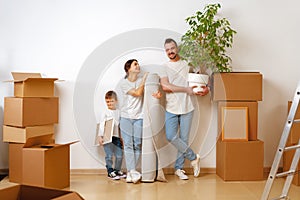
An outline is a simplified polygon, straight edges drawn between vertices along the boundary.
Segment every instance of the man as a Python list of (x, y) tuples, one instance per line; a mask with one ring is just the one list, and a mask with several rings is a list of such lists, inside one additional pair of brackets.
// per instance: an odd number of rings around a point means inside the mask
[[(194, 172), (194, 176), (198, 177), (200, 173), (200, 156), (194, 153), (192, 149), (189, 146), (189, 135), (194, 109), (190, 95), (198, 95), (203, 96), (209, 93), (208, 87), (203, 87), (203, 91), (201, 92), (194, 93), (192, 87), (188, 87), (187, 79), (189, 71), (189, 65), (183, 60), (181, 60), (178, 54), (178, 47), (176, 42), (173, 39), (169, 38), (165, 40), (164, 48), (167, 55), (170, 60), (165, 64), (165, 69), (161, 76), (161, 84), (162, 88), (166, 93), (166, 106), (165, 123), (167, 140), (169, 141), (177, 148), (178, 152), (177, 158), (175, 164), (175, 173), (181, 180), (187, 180), (188, 178), (183, 169), (185, 158), (191, 161)], [(179, 128), (179, 134), (177, 133)]]

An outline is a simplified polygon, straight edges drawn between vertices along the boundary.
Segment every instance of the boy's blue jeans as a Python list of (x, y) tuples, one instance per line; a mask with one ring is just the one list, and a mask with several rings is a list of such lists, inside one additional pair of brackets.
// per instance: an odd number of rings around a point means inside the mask
[[(104, 144), (105, 157), (107, 172), (110, 173), (115, 170), (121, 170), (122, 161), (123, 157), (123, 146), (120, 138), (118, 137), (114, 137), (113, 135), (112, 140), (112, 142), (110, 143)], [(113, 167), (113, 156), (115, 156), (115, 167)]]
[(143, 119), (133, 119), (125, 118), (121, 117), (120, 121), (120, 125), (121, 133), (123, 139), (124, 145), (124, 151), (127, 170), (128, 171), (135, 169), (139, 160), (141, 153), (142, 136), (143, 124)]
[[(169, 141), (176, 147), (178, 151), (177, 158), (175, 164), (175, 170), (184, 168), (183, 167), (185, 158), (189, 159), (187, 160), (192, 160), (196, 159), (196, 155), (193, 151), (189, 146), (189, 136), (192, 119), (193, 115), (193, 111), (189, 112), (190, 113), (178, 115), (170, 113), (166, 111), (165, 116), (165, 120), (166, 136), (168, 141)], [(178, 134), (178, 130), (179, 128), (179, 132)]]

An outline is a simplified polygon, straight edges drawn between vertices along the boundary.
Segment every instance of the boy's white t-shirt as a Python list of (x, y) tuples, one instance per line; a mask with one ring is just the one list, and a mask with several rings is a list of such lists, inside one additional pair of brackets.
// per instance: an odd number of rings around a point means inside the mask
[(139, 76), (138, 79), (134, 82), (132, 82), (127, 79), (122, 79), (120, 83), (120, 85), (122, 93), (123, 100), (121, 110), (121, 117), (132, 119), (141, 119), (143, 114), (142, 110), (143, 102), (143, 95), (139, 97), (135, 97), (127, 93), (132, 89), (137, 89), (140, 85), (142, 80)]
[(113, 136), (118, 137), (120, 137), (119, 131), (119, 127), (120, 111), (119, 109), (113, 110), (107, 109), (102, 113), (100, 121), (98, 136), (103, 136), (104, 132), (105, 122), (108, 120), (113, 119), (114, 121), (114, 123)]
[[(170, 83), (175, 85), (184, 87), (188, 87), (188, 83), (187, 80), (189, 71), (189, 67), (187, 63), (184, 60), (180, 60), (176, 62), (170, 62), (170, 61), (164, 64), (164, 69), (162, 73), (160, 75), (162, 78), (167, 76)], [(192, 103), (191, 98), (187, 93), (181, 92), (176, 92), (172, 93), (166, 93), (166, 111), (167, 111), (174, 114), (185, 114), (194, 110), (194, 107)]]

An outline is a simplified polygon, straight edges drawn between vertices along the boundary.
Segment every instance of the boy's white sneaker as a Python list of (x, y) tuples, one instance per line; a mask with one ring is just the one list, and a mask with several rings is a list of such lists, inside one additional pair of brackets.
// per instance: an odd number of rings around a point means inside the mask
[(192, 161), (191, 160), (191, 164), (193, 168), (194, 173), (194, 177), (198, 177), (200, 173), (200, 155), (198, 154), (196, 154), (196, 159)]
[(175, 171), (175, 175), (176, 175), (182, 180), (188, 180), (189, 179), (187, 175), (186, 175), (184, 170), (178, 169)]
[(141, 174), (137, 171), (135, 170), (130, 170), (130, 172), (131, 178), (133, 183), (137, 183), (141, 178)]

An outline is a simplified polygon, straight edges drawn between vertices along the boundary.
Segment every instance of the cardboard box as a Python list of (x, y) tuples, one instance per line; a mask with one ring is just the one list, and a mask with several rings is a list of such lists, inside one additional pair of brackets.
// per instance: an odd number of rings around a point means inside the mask
[(58, 123), (58, 119), (59, 101), (58, 97), (43, 98), (35, 97), (25, 97), (21, 98), (17, 97), (5, 97), (4, 102), (4, 125), (7, 125), (19, 127), (35, 126), (53, 124)]
[[(9, 181), (12, 182), (18, 183), (22, 183), (22, 177), (23, 171), (22, 173), (23, 165), (23, 148), (25, 144), (21, 143), (9, 143)], [(49, 134), (51, 135), (40, 136), (32, 138), (30, 138), (32, 139), (27, 141), (27, 145), (30, 146), (41, 144), (54, 143), (53, 134)]]
[(25, 185), (14, 185), (16, 186), (12, 186), (0, 189), (0, 199), (5, 200), (83, 200), (83, 199), (78, 193), (71, 191), (69, 191), (54, 189), (37, 187)]
[(242, 101), (219, 101), (218, 104), (218, 133), (221, 133), (222, 131), (222, 125), (221, 120), (222, 122), (221, 116), (222, 118), (221, 111), (222, 107), (248, 107), (248, 140), (251, 141), (256, 141), (257, 139), (258, 119), (258, 103), (255, 101), (250, 102)]
[(216, 169), (217, 175), (219, 175), (223, 180), (228, 181), (246, 181), (263, 180), (264, 151), (264, 143), (261, 141), (250, 141), (246, 142), (240, 141), (242, 142), (236, 141), (237, 142), (231, 141), (222, 141), (218, 140), (216, 150)]
[[(300, 123), (293, 123), (293, 125), (292, 125), (289, 137), (289, 144), (294, 144), (298, 143), (299, 137), (300, 139)], [(300, 119), (300, 106), (298, 106), (294, 120), (295, 119)], [(289, 112), (292, 102), (293, 101), (288, 101), (288, 112)]]
[[(294, 154), (295, 154), (295, 150), (291, 150), (289, 151), (285, 151), (283, 155), (283, 171), (289, 171), (293, 158)], [(300, 186), (300, 174), (298, 173), (297, 173), (293, 175), (295, 176), (294, 177), (292, 183), (297, 186)], [(298, 161), (298, 165), (296, 169), (296, 171), (300, 172), (300, 161)], [(294, 144), (291, 146), (295, 145), (297, 144)]]
[(23, 149), (23, 158), (22, 183), (28, 185), (62, 189), (70, 186), (70, 160), (69, 151), (71, 142), (67, 144), (43, 144), (32, 146), (25, 145)]
[(14, 82), (14, 96), (17, 97), (53, 97), (54, 95), (54, 81), (59, 80), (56, 78), (42, 78), (41, 74), (39, 73), (30, 73), (12, 72), (12, 75), (14, 80), (10, 82)]
[(29, 138), (46, 135), (53, 134), (54, 134), (54, 125), (35, 126), (29, 127), (24, 127), (24, 128), (9, 126), (3, 125), (3, 142), (25, 143), (26, 143), (27, 139)]
[(229, 100), (230, 101), (262, 101), (262, 75), (258, 72), (232, 72), (230, 73), (214, 73), (212, 77), (212, 84), (211, 89), (212, 99), (215, 101)]

